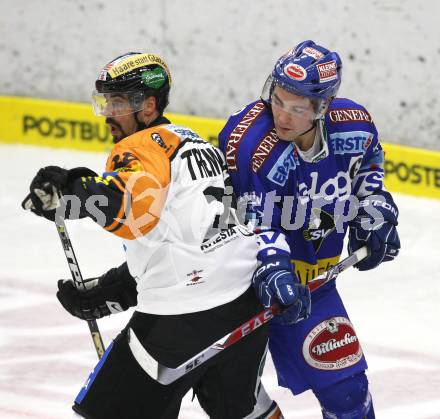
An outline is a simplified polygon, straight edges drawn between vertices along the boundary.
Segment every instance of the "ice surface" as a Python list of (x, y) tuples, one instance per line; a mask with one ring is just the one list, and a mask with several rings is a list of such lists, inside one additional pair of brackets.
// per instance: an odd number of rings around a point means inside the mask
[[(97, 360), (86, 324), (73, 318), (62, 309), (55, 297), (56, 280), (70, 276), (54, 225), (22, 210), (20, 204), (27, 193), (29, 182), (40, 167), (55, 164), (66, 167), (87, 166), (99, 172), (104, 168), (106, 154), (100, 154), (17, 146), (0, 145), (0, 153), (3, 170), (0, 200), (0, 376), (0, 419), (30, 418), (41, 419), (72, 418), (70, 405)], [(403, 250), (396, 261), (384, 264), (374, 271), (361, 273), (353, 269), (345, 272), (338, 279), (339, 289), (361, 342), (369, 364), (369, 380), (378, 418), (393, 419), (440, 418), (440, 355), (437, 328), (440, 316), (440, 280), (439, 265), (440, 201), (408, 197), (396, 194), (395, 199), (401, 212), (399, 230)], [(124, 257), (120, 241), (89, 220), (67, 222), (72, 241), (84, 276), (95, 276), (122, 262)], [(286, 418), (321, 419), (319, 407), (310, 391), (294, 398), (288, 390), (278, 387), (270, 358), (262, 377), (268, 392), (279, 402)], [(128, 320), (130, 313), (124, 313), (98, 321), (106, 344), (110, 341)], [(199, 406), (186, 395), (179, 418), (188, 419), (206, 418)]]

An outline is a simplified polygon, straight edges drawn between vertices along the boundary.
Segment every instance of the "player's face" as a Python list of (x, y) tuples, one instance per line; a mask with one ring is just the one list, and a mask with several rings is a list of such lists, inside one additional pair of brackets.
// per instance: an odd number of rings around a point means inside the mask
[[(133, 110), (130, 105), (128, 98), (123, 95), (116, 95), (118, 96), (113, 96), (107, 99), (107, 103), (105, 111), (106, 119), (106, 123), (109, 127), (113, 138), (113, 142), (116, 143), (128, 136), (133, 134), (137, 131), (138, 125)], [(116, 115), (119, 113), (126, 113), (122, 115)], [(126, 112), (122, 112), (125, 108)]]
[(278, 136), (282, 139), (288, 141), (293, 141), (312, 127), (315, 114), (311, 101), (307, 98), (300, 96), (298, 96), (285, 90), (276, 85), (271, 96), (271, 104), (275, 128)]
[(133, 113), (128, 115), (111, 117), (106, 117), (106, 122), (110, 129), (111, 134), (113, 138), (113, 141), (115, 144), (124, 138), (135, 133), (138, 126)]

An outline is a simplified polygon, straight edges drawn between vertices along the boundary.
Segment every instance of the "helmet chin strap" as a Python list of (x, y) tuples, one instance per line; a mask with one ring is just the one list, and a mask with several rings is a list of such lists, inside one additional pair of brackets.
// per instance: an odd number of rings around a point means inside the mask
[(315, 114), (315, 119), (313, 119), (311, 127), (299, 135), (297, 136), (299, 137), (306, 134), (316, 127), (318, 123), (318, 121), (321, 121), (324, 117), (324, 115), (327, 109), (329, 104), (333, 98), (329, 98), (331, 99), (328, 99), (322, 103), (321, 104), (320, 110)]
[(313, 120), (311, 127), (302, 133), (297, 136), (297, 138), (302, 136), (303, 135), (307, 134), (309, 132), (315, 128), (317, 124), (316, 120), (317, 119)]

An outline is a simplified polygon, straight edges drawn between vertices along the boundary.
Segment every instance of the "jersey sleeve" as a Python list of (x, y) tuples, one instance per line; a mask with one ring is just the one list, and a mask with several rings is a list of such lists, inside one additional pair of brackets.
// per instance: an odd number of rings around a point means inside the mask
[(283, 229), (283, 221), (288, 222), (290, 220), (283, 220), (284, 213), (282, 209), (285, 204), (282, 194), (275, 189), (272, 189), (265, 184), (257, 174), (251, 174), (249, 183), (251, 191), (241, 196), (239, 200), (239, 205), (246, 205), (246, 219), (252, 224), (258, 239), (258, 252), (257, 256), (260, 261), (264, 261), (268, 257), (282, 254), (290, 256), (291, 250), (288, 238)]
[[(359, 198), (367, 196), (382, 190), (384, 190), (384, 153), (378, 138), (378, 133), (374, 123), (372, 122), (364, 122), (360, 128), (370, 134), (366, 138), (363, 144), (364, 152), (362, 158), (359, 163), (358, 169), (352, 181), (353, 193)], [(368, 114), (366, 110), (362, 108), (366, 114)]]
[[(219, 135), (219, 146), (225, 155), (233, 188), (237, 198), (238, 213), (240, 214), (241, 221), (248, 225), (257, 235), (258, 252), (257, 257), (261, 261), (270, 256), (281, 253), (290, 255), (290, 250), (287, 239), (281, 227), (281, 214), (282, 202), (280, 202), (281, 193), (266, 183), (259, 173), (251, 170), (251, 163), (252, 154), (248, 148), (253, 146), (249, 143), (247, 138), (239, 139), (234, 134), (237, 130), (237, 125), (244, 114), (253, 108), (249, 106), (240, 114), (234, 114), (229, 120)], [(254, 142), (252, 136), (249, 141)], [(234, 163), (231, 169), (232, 158)], [(234, 167), (239, 168), (234, 171)], [(233, 143), (231, 147), (231, 138)]]
[(165, 202), (170, 181), (170, 161), (168, 155), (159, 145), (144, 138), (145, 134), (142, 131), (116, 144), (107, 160), (106, 169), (102, 176), (81, 178), (74, 182), (74, 194), (80, 198), (83, 211), (106, 230), (120, 237), (131, 240), (141, 237), (155, 227), (159, 220)]

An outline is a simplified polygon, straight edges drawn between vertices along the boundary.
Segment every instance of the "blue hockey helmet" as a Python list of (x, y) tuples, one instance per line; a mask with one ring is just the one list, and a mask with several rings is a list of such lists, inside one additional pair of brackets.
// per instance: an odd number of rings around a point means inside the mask
[(312, 40), (308, 40), (301, 43), (278, 60), (272, 72), (272, 76), (274, 81), (286, 90), (301, 96), (327, 99), (336, 96), (338, 90), (341, 82), (341, 77), (342, 63), (338, 54), (316, 44)]
[(342, 64), (341, 60), (338, 54), (318, 45), (310, 39), (301, 43), (278, 59), (272, 72), (268, 78), (263, 89), (262, 98), (265, 102), (270, 103), (273, 90), (276, 85), (287, 91), (296, 95), (309, 98), (317, 104), (327, 102), (336, 96), (338, 90), (341, 82)]

